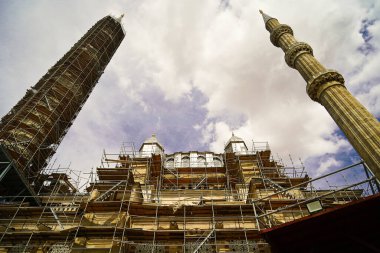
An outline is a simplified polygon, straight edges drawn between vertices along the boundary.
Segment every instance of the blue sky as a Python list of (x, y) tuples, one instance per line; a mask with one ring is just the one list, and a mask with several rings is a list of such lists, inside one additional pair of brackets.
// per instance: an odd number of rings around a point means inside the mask
[(305, 91), (305, 82), (297, 72), (286, 65), (282, 51), (272, 45), (258, 10), (262, 9), (267, 13), (292, 27), (298, 40), (309, 43), (314, 48), (314, 54), (326, 67), (338, 70), (345, 76), (347, 87), (376, 117), (380, 118), (380, 59), (379, 55), (380, 39), (380, 3), (376, 1), (347, 0), (293, 1), (189, 1), (73, 1), (10, 1), (2, 0), (0, 6), (0, 115), (6, 114), (31, 86), (99, 19), (109, 14), (118, 16), (122, 13), (127, 14), (123, 20), (126, 37), (53, 158), (64, 167), (70, 163), (73, 169), (87, 171), (99, 165), (103, 149), (112, 152), (118, 152), (122, 141), (134, 142), (137, 149), (145, 139), (155, 132), (167, 152), (197, 150), (207, 150), (222, 152), (224, 144), (230, 137), (232, 132), (246, 140), (249, 147), (252, 141), (268, 141), (275, 155), (283, 157), (286, 162), (289, 153), (298, 161), (298, 157), (302, 158), (310, 175), (317, 175), (356, 161), (358, 157), (323, 107), (309, 99)]

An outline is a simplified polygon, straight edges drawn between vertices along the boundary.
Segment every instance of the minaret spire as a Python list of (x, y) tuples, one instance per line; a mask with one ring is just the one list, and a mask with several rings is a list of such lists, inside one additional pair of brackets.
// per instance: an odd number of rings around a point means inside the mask
[(264, 22), (265, 25), (270, 19), (275, 19), (270, 16), (266, 14), (261, 10), (258, 11), (261, 13), (261, 14), (263, 18)]
[(120, 24), (121, 23), (123, 16), (124, 18), (124, 13), (119, 16), (121, 17), (116, 18), (116, 22), (117, 20)]
[(345, 88), (343, 76), (335, 70), (327, 69), (313, 56), (313, 50), (307, 43), (299, 42), (294, 38), (292, 29), (287, 25), (279, 23), (277, 19), (272, 18), (260, 11), (263, 16), (266, 28), (270, 33), (270, 40), (276, 47), (280, 47), (285, 52), (285, 61), (290, 67), (295, 69), (300, 73), (307, 83), (306, 90), (311, 99), (322, 104), (346, 136), (349, 141), (375, 175), (378, 180), (380, 180), (380, 122)]

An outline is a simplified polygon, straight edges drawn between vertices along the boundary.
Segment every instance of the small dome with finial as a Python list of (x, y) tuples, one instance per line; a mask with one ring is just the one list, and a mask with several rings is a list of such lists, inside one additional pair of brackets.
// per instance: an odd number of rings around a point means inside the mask
[(159, 150), (164, 151), (164, 149), (160, 142), (158, 140), (156, 136), (156, 134), (152, 134), (152, 136), (146, 139), (143, 143), (140, 149), (140, 151), (149, 152), (155, 153), (156, 152)]
[(225, 151), (228, 152), (245, 152), (247, 151), (247, 147), (243, 139), (237, 136), (233, 133), (232, 134), (231, 138), (230, 138), (225, 146)]

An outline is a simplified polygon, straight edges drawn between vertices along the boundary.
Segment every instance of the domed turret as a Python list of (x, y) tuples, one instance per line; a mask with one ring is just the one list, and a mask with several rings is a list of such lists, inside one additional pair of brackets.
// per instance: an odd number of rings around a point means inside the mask
[(227, 143), (224, 150), (226, 151), (224, 152), (231, 152), (235, 153), (236, 152), (241, 153), (245, 153), (249, 150), (248, 149), (243, 139), (239, 137), (234, 135), (234, 133), (232, 133), (232, 136)]
[(144, 154), (149, 155), (153, 153), (162, 153), (164, 152), (164, 148), (163, 147), (159, 142), (155, 134), (152, 134), (152, 136), (145, 140), (139, 150), (141, 152)]

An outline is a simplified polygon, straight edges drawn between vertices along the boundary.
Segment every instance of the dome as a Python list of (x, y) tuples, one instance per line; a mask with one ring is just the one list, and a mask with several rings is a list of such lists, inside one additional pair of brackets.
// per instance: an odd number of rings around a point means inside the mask
[(161, 144), (158, 140), (156, 136), (156, 134), (152, 134), (152, 136), (146, 139), (143, 143), (140, 149), (140, 151), (143, 149), (144, 145), (150, 145), (154, 144), (158, 146), (161, 150), (164, 150), (163, 146)]
[(231, 143), (244, 143), (245, 146), (245, 143), (243, 139), (239, 137), (234, 135), (234, 133), (232, 133), (232, 137), (230, 138), (225, 146), (226, 147)]
[(228, 141), (224, 148), (226, 152), (237, 152), (241, 153), (243, 152), (247, 152), (248, 149), (243, 139), (239, 137), (234, 135), (234, 133), (232, 133), (232, 136)]

